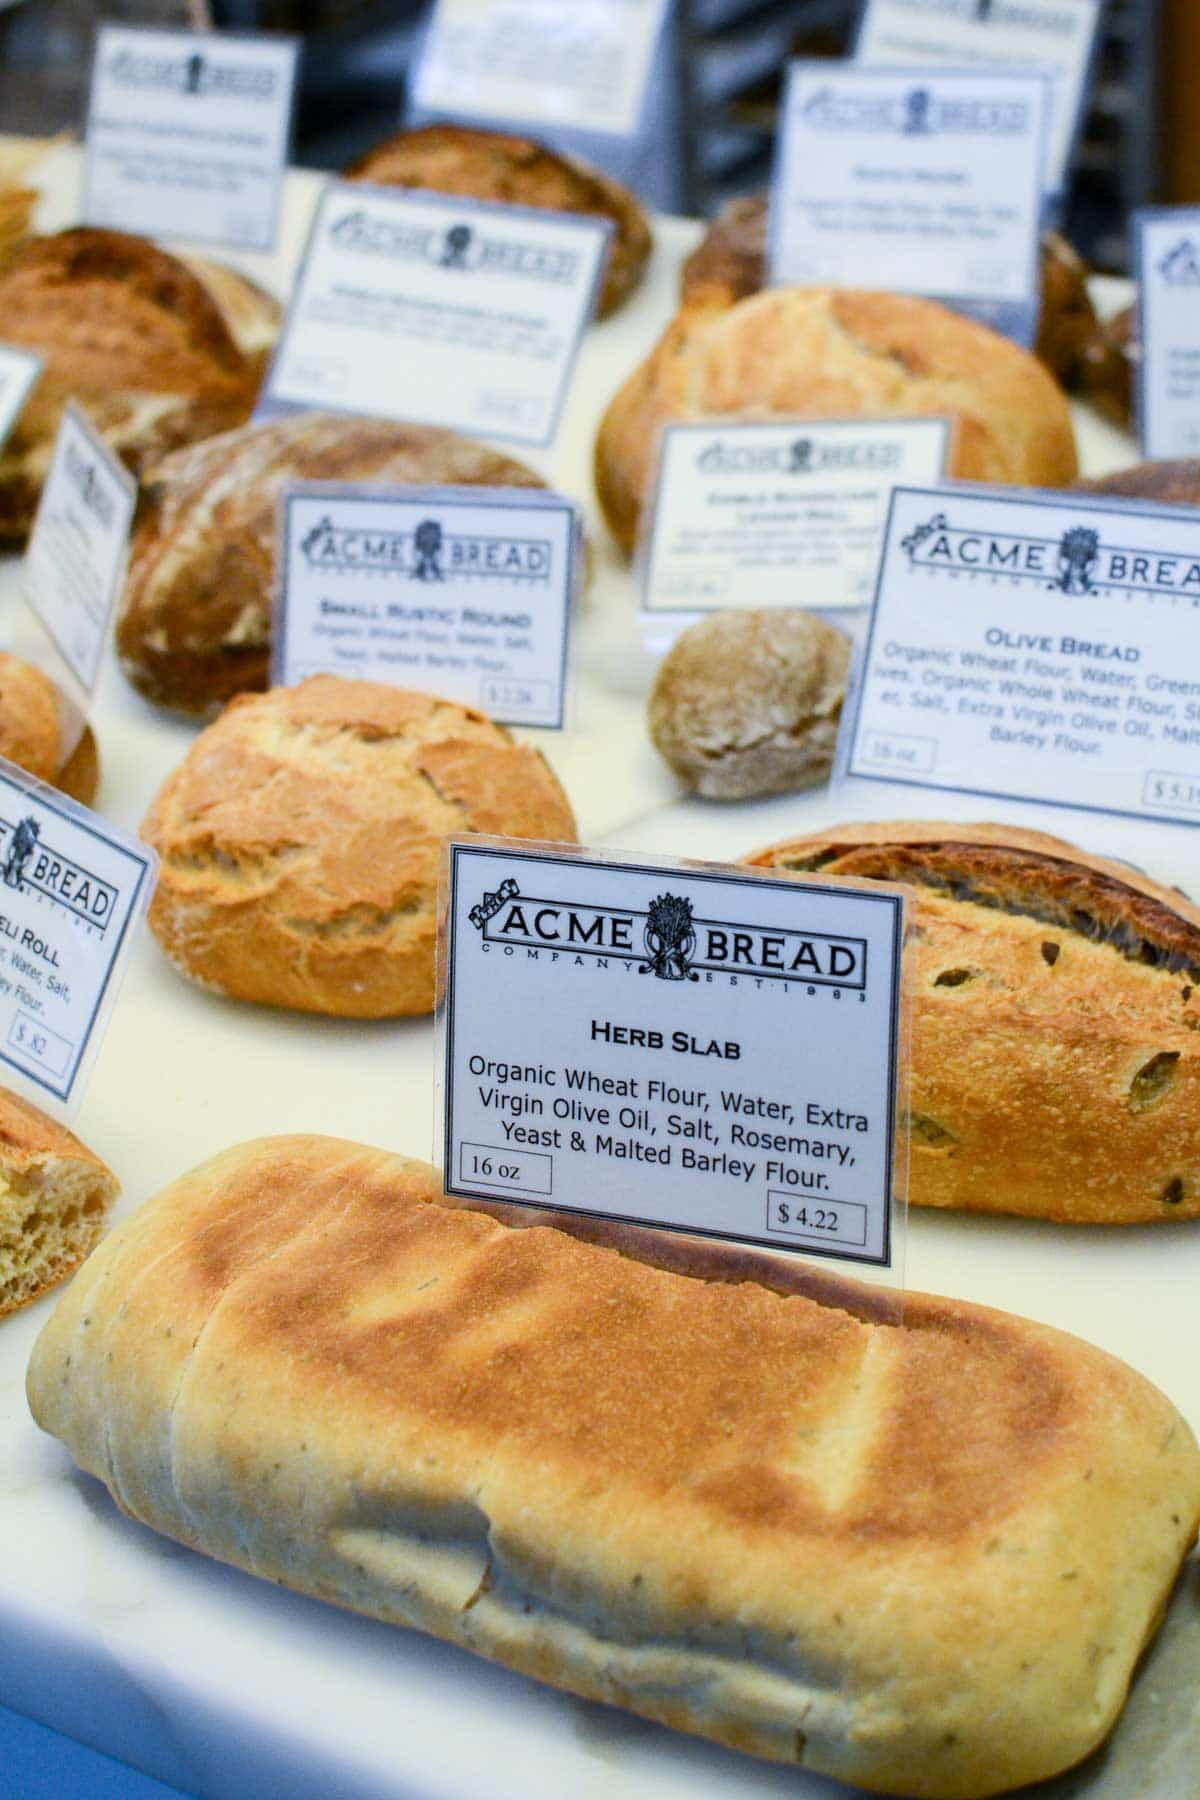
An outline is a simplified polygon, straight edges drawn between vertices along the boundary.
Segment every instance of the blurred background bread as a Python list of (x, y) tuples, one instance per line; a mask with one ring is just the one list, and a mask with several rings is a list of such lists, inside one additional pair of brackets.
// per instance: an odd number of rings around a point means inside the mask
[(201, 735), (157, 796), (141, 829), (161, 857), (160, 878), (149, 916), (151, 930), (180, 972), (212, 991), (246, 1000), (341, 1016), (371, 1018), (427, 1012), (433, 1007), (437, 885), (442, 846), (448, 834), (471, 832), (575, 842), (575, 820), (558, 781), (538, 751), (515, 743), (508, 731), (472, 709), (425, 694), (321, 675), (294, 687), (238, 697)]
[(40, 667), (5, 652), (0, 652), (0, 756), (87, 806), (93, 802), (99, 783), (99, 760), (95, 737), (88, 725), (65, 759), (63, 754), (68, 732), (67, 703), (57, 686)]
[(292, 414), (265, 424), (247, 426), (168, 455), (149, 471), (143, 487), (133, 538), (129, 574), (116, 621), (116, 646), (125, 674), (146, 699), (187, 714), (214, 714), (233, 694), (266, 688), (270, 664), (278, 498), (287, 481), (310, 479), (416, 484), (542, 487), (541, 478), (517, 460), (450, 432), (422, 426), (314, 412)]
[(71, 1133), (29, 1102), (0, 1086), (0, 1317), (25, 1305), (73, 1271), (84, 1260), (99, 1239), (120, 1186), (111, 1171)]
[(395, 134), (362, 156), (346, 172), (348, 179), (608, 219), (614, 227), (599, 308), (601, 318), (616, 310), (640, 280), (653, 243), (648, 218), (636, 196), (625, 186), (580, 159), (563, 155), (530, 138), (455, 124), (436, 124)]
[(945, 415), (955, 422), (949, 474), (968, 480), (1052, 487), (1069, 484), (1079, 469), (1067, 400), (1043, 365), (1008, 339), (927, 299), (848, 289), (792, 287), (766, 290), (736, 303), (708, 287), (678, 313), (649, 357), (621, 386), (602, 419), (595, 452), (596, 486), (602, 509), (617, 541), (631, 551), (653, 479), (658, 435), (667, 420), (721, 416), (830, 418)]

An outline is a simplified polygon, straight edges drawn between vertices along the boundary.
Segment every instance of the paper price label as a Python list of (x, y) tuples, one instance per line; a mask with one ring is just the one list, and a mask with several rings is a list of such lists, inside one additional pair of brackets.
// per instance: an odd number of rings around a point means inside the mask
[(957, 489), (897, 490), (893, 497), (859, 700), (849, 739), (846, 773), (857, 777), (1195, 825), (1200, 822), (1200, 645), (1200, 525), (1190, 511), (1111, 506), (1079, 496), (1064, 498)]
[(1138, 378), (1138, 418), (1143, 454), (1149, 459), (1193, 458), (1200, 454), (1200, 334), (1196, 331), (1200, 300), (1200, 208), (1145, 209), (1135, 215), (1140, 330), (1142, 347)]
[(94, 691), (114, 605), (123, 581), (137, 490), (135, 480), (92, 429), (84, 413), (69, 405), (63, 418), (26, 554), (23, 573), (26, 598), (80, 689), (83, 702)]
[(44, 360), (37, 354), (11, 346), (0, 344), (0, 449), (5, 444), (41, 372)]
[(417, 111), (627, 136), (637, 132), (654, 52), (667, 10), (667, 0), (523, 0), (437, 0), (413, 86)]
[(306, 406), (416, 421), (525, 445), (546, 446), (553, 440), (582, 333), (592, 315), (611, 230), (608, 221), (336, 183), (323, 192), (262, 402), (263, 412)]
[(764, 879), (684, 864), (644, 864), (499, 843), (451, 842), (445, 903), (447, 971), (444, 1010), (445, 1190), (756, 1242), (887, 1267), (891, 1265), (903, 901), (892, 889)]
[(278, 37), (238, 37), (209, 32), (167, 31), (104, 24), (98, 35), (86, 132), (84, 218), (88, 223), (158, 236), (265, 250), (274, 246), (287, 155), (298, 43)]
[(501, 722), (562, 729), (564, 718), (568, 634), (580, 567), (582, 530), (575, 506), (557, 496), (521, 489), (415, 488), (374, 491), (317, 484), (293, 484), (282, 496), (282, 571), (275, 637), (275, 680), (286, 686), (319, 672), (340, 673), (420, 689), (480, 707)]
[(641, 567), (644, 612), (690, 612), (729, 607), (828, 609), (868, 605), (873, 592), (888, 498), (895, 483), (937, 481), (943, 473), (950, 439), (949, 420), (885, 420), (757, 422), (733, 420), (668, 425), (663, 432), (654, 507)]
[(1046, 170), (1047, 189), (1054, 194), (1063, 189), (1087, 91), (1101, 9), (1101, 0), (865, 0), (855, 54), (860, 63), (891, 68), (911, 67), (1016, 71), (1031, 68), (1049, 75), (1053, 86)]
[(1032, 342), (1039, 310), (1039, 235), (1042, 205), (1047, 82), (1033, 75), (902, 72), (824, 63), (789, 64), (779, 148), (770, 206), (770, 257), (773, 285), (819, 283), (927, 295), (974, 314), (1023, 342)]
[(0, 759), (0, 1059), (17, 1078), (15, 1083), (44, 1101), (48, 1094), (70, 1113), (75, 1111), (119, 986), (138, 921), (151, 901), (158, 865), (153, 851)]

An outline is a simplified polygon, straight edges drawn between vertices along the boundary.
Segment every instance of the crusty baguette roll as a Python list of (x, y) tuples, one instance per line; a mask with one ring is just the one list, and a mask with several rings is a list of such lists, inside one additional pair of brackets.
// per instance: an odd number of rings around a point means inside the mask
[(45, 359), (42, 373), (0, 457), (0, 539), (21, 540), (31, 525), (66, 401), (81, 402), (109, 445), (137, 475), (152, 460), (178, 446), (243, 423), (252, 410), (261, 371), (259, 362), (243, 354), (217, 302), (192, 269), (145, 239), (101, 228), (80, 227), (27, 240), (0, 272), (0, 327), (5, 341), (37, 352)]
[(1200, 1456), (1185, 1421), (1142, 1376), (1074, 1337), (976, 1306), (908, 1295), (903, 1328), (855, 1316), (857, 1288), (823, 1280), (824, 1304), (794, 1275), (791, 1298), (751, 1282), (691, 1280), (547, 1228), (517, 1229), (445, 1204), (426, 1165), (331, 1138), (291, 1137), (241, 1145), (176, 1183), (119, 1228), (86, 1266), (37, 1342), (27, 1380), (32, 1412), (137, 1520), (256, 1574), (375, 1617), (432, 1632), (535, 1678), (745, 1750), (890, 1793), (946, 1800), (993, 1795), (1074, 1764), (1109, 1731), (1200, 1517)]
[(29, 1303), (73, 1271), (88, 1256), (99, 1238), (120, 1186), (111, 1171), (67, 1129), (6, 1088), (0, 1087), (0, 1317)]
[(543, 487), (541, 479), (523, 463), (446, 430), (318, 412), (302, 412), (222, 434), (164, 457), (147, 475), (132, 539), (129, 574), (116, 619), (115, 642), (123, 670), (138, 691), (154, 703), (191, 714), (214, 714), (237, 692), (266, 688), (270, 669), (278, 500), (288, 481), (314, 479), (412, 484)]
[(543, 757), (477, 710), (429, 695), (326, 674), (258, 696), (240, 695), (200, 737), (160, 791), (141, 829), (161, 857), (160, 876), (148, 919), (152, 931), (178, 970), (211, 991), (250, 1001), (348, 1017), (375, 1018), (428, 1012), (433, 1008), (437, 884), (442, 847), (449, 834), (468, 832), (575, 842), (576, 823), (564, 793)]
[(99, 758), (95, 736), (87, 725), (73, 751), (63, 760), (65, 702), (60, 690), (41, 668), (7, 652), (0, 652), (0, 755), (41, 780), (56, 787), (84, 805), (92, 804), (99, 784)]
[(595, 457), (596, 486), (602, 509), (619, 544), (631, 551), (650, 491), (661, 429), (668, 421), (723, 416), (836, 418), (841, 417), (950, 416), (956, 428), (948, 473), (963, 479), (1058, 488), (1074, 480), (1079, 466), (1067, 401), (1042, 364), (1011, 341), (932, 301), (909, 296), (824, 287), (771, 289), (733, 304), (718, 290), (706, 287), (677, 314), (650, 357), (626, 380), (607, 409), (598, 433)]
[(1200, 1218), (1200, 907), (1122, 864), (1084, 853), (1054, 836), (997, 825), (900, 821), (840, 825), (757, 852), (746, 860), (757, 868), (905, 882), (916, 892), (910, 1198), (916, 1204), (1018, 1214), (1081, 1224), (1127, 1224)]
[(446, 122), (399, 132), (374, 147), (351, 166), (346, 177), (372, 183), (608, 219), (614, 226), (598, 309), (603, 318), (617, 309), (640, 280), (653, 243), (649, 222), (636, 196), (626, 187), (579, 158), (566, 156), (533, 139), (481, 128)]

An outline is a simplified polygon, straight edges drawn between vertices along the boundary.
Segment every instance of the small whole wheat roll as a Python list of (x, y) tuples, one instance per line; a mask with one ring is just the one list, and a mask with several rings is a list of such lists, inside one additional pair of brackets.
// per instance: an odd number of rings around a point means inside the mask
[(0, 1318), (32, 1301), (77, 1268), (97, 1243), (120, 1186), (108, 1167), (66, 1129), (29, 1102), (0, 1087)]
[(850, 640), (811, 611), (775, 610), (717, 612), (692, 625), (679, 638), (662, 663), (649, 702), (649, 729), (656, 747), (687, 786), (707, 798), (729, 801), (815, 786), (829, 777), (848, 677)]
[(428, 1012), (433, 1007), (437, 881), (445, 837), (466, 832), (575, 842), (576, 826), (569, 802), (544, 759), (480, 712), (447, 700), (364, 681), (319, 675), (295, 687), (238, 697), (200, 737), (158, 794), (141, 829), (161, 857), (161, 873), (148, 922), (179, 972), (211, 991), (248, 1001), (346, 1017), (379, 1018)]
[(90, 727), (86, 727), (75, 749), (63, 760), (64, 697), (49, 676), (37, 666), (8, 653), (0, 652), (0, 756), (87, 806), (93, 802), (99, 783), (99, 762), (97, 744)]

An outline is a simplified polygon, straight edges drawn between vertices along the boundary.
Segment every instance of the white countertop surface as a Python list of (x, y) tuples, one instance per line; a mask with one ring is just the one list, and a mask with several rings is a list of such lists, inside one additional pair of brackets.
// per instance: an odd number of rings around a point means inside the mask
[[(22, 1392), (26, 1359), (52, 1299), (0, 1323), (0, 1700), (196, 1795), (259, 1800), (524, 1800), (537, 1795), (618, 1800), (774, 1795), (828, 1800), (851, 1791), (803, 1772), (765, 1765), (536, 1685), (440, 1643), (337, 1612), (207, 1561), (122, 1518), (104, 1492), (31, 1424)], [(320, 1130), (429, 1156), (433, 1139), (433, 1028), (429, 1021), (365, 1024), (270, 1012), (210, 997), (180, 981), (146, 935), (138, 946), (76, 1128), (121, 1176), (127, 1211), (191, 1165), (239, 1140), (272, 1132)], [(590, 482), (591, 440), (605, 404), (672, 312), (680, 260), (700, 228), (664, 220), (649, 278), (628, 308), (588, 334), (563, 434), (547, 472), (559, 487), (586, 502), (594, 529), (595, 574), (581, 629), (574, 730), (538, 736), (574, 802), (584, 843), (729, 861), (763, 843), (834, 819), (827, 792), (725, 808), (683, 798), (644, 734), (650, 661), (636, 641), (631, 581), (596, 517)], [(1167, 1391), (1200, 1432), (1200, 1224), (1105, 1230), (917, 1212), (909, 1220), (908, 1285), (968, 1297), (1069, 1328), (1123, 1357)], [(1194, 1564), (1110, 1751), (1043, 1793), (1058, 1800), (1196, 1800), (1200, 1750), (1200, 1571)], [(195, 733), (140, 702), (109, 659), (94, 714), (105, 766), (99, 810), (131, 830)], [(1087, 842), (1113, 849), (1183, 887), (1200, 892), (1200, 835), (1098, 820)], [(301, 242), (318, 179), (299, 172), (289, 178), (283, 244), (277, 255), (238, 260), (280, 294)], [(44, 167), (45, 227), (72, 219), (78, 153), (57, 150)], [(1132, 443), (1094, 418), (1080, 416), (1081, 442), (1090, 474), (1136, 460)], [(0, 615), (16, 606), (15, 565), (0, 565)]]

